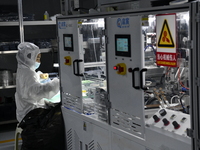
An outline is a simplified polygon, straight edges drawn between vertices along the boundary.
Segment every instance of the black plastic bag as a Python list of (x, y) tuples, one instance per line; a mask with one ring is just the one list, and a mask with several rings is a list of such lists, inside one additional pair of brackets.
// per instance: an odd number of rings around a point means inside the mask
[(19, 125), (23, 130), (21, 134), (22, 139), (23, 143), (22, 144), (22, 150), (64, 150), (65, 148), (65, 138), (64, 123), (61, 111), (60, 103), (54, 107), (48, 109), (38, 108), (31, 111), (26, 115), (20, 123)]

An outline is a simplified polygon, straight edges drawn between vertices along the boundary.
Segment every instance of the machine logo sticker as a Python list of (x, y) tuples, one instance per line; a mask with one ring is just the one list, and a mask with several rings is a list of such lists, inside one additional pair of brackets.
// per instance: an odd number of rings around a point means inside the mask
[(66, 29), (66, 22), (58, 22), (58, 25), (59, 29)]
[(72, 27), (72, 24), (67, 24), (67, 23), (63, 21), (64, 22), (58, 22), (58, 25), (59, 29), (66, 29), (68, 27)]
[(129, 28), (130, 24), (129, 23), (129, 18), (118, 18), (117, 21), (117, 27), (122, 28)]

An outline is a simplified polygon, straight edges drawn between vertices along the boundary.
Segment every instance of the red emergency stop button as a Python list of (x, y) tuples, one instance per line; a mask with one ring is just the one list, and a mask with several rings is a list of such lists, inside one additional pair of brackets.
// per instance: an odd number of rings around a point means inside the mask
[(69, 63), (69, 59), (67, 59), (66, 58), (65, 63)]
[(117, 74), (121, 75), (125, 75), (126, 73), (126, 64), (122, 63), (118, 64), (112, 68), (117, 71)]
[(64, 56), (65, 61), (65, 65), (69, 65), (70, 67), (71, 63), (71, 57), (70, 56), (66, 56), (65, 58)]
[(124, 72), (124, 68), (120, 66), (119, 67), (118, 72), (120, 73)]

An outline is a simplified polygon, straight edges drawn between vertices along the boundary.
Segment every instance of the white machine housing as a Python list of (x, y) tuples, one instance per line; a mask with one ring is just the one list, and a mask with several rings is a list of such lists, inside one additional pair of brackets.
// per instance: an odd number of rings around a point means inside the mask
[[(59, 42), (60, 74), (61, 82), (62, 106), (63, 117), (64, 117), (67, 146), (68, 150), (134, 150), (132, 149), (141, 150), (192, 150), (191, 138), (187, 135), (186, 130), (191, 128), (191, 122), (190, 115), (175, 110), (165, 109), (166, 113), (164, 116), (160, 115), (160, 109), (155, 113), (160, 119), (160, 121), (155, 123), (155, 120), (153, 116), (146, 120), (145, 121), (144, 98), (144, 91), (147, 90), (145, 86), (145, 74), (146, 70), (144, 64), (144, 50), (141, 28), (142, 30), (142, 22), (141, 20), (144, 15), (155, 14), (162, 14), (174, 12), (185, 12), (189, 11), (190, 4), (187, 5), (170, 7), (167, 6), (155, 9), (150, 9), (143, 11), (117, 12), (117, 13), (76, 16), (61, 17), (57, 18)], [(106, 63), (107, 71), (107, 88), (110, 105), (109, 110), (109, 122), (103, 122), (91, 114), (89, 115), (83, 113), (82, 80), (81, 74), (84, 72), (83, 57), (82, 48), (83, 50), (83, 35), (80, 34), (79, 29), (80, 25), (78, 19), (105, 18), (106, 53), (107, 55)], [(73, 36), (73, 51), (65, 51), (63, 36), (68, 34)], [(118, 53), (116, 41), (119, 38), (129, 42), (129, 48), (123, 53)], [(65, 65), (65, 58), (67, 56), (71, 57), (71, 62), (78, 60), (78, 66), (75, 62), (70, 65)], [(169, 125), (164, 124), (164, 118), (170, 121)], [(177, 122), (179, 126), (175, 129), (173, 121)], [(120, 66), (123, 70), (119, 70)]]

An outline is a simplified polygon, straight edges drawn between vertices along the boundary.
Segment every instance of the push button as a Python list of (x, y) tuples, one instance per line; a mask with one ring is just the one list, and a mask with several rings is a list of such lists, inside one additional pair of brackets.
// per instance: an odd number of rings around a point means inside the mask
[(70, 56), (66, 56), (65, 58), (64, 56), (65, 61), (65, 65), (69, 65), (70, 67), (71, 63), (71, 57)]
[(65, 63), (69, 63), (69, 59), (67, 59), (66, 58)]
[(119, 66), (118, 72), (120, 73), (124, 72), (124, 68)]
[(129, 72), (131, 73), (133, 71), (132, 68), (129, 68), (128, 71)]
[(165, 116), (167, 113), (165, 109), (160, 110), (159, 112), (161, 116)]
[(113, 67), (114, 70), (118, 70), (118, 67), (116, 66)]

